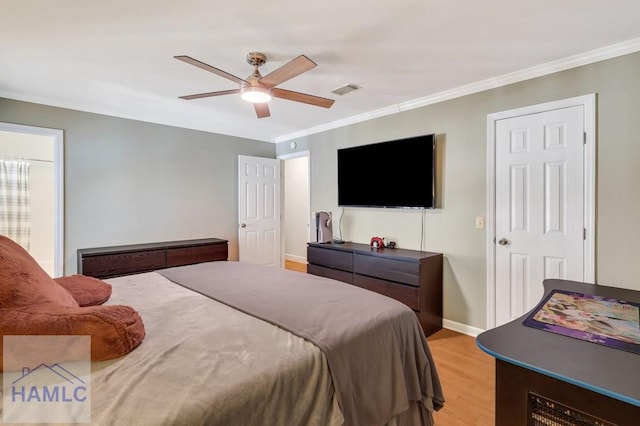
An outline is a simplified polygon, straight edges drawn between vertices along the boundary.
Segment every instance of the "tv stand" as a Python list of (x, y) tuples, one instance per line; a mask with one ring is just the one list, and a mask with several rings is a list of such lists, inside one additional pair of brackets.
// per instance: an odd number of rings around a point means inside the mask
[(342, 244), (330, 243), (308, 243), (307, 254), (308, 265), (307, 273), (334, 279), (379, 293), (400, 301), (410, 307), (416, 314), (426, 335), (429, 336), (442, 328), (442, 280), (443, 254), (403, 249), (373, 248), (366, 244), (346, 242)]

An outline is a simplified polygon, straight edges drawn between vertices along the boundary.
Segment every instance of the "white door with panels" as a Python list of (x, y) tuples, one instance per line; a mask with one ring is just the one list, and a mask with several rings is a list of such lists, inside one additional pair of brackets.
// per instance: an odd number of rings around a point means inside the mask
[(543, 279), (554, 278), (582, 281), (593, 279), (585, 263), (587, 230), (590, 226), (585, 210), (588, 204), (585, 161), (586, 133), (584, 104), (554, 108), (544, 111), (494, 120), (495, 154), (495, 231), (494, 235), (495, 285), (494, 297), (495, 307), (495, 326), (511, 321), (532, 309), (543, 298)]
[(280, 193), (280, 160), (258, 157), (238, 156), (238, 171), (239, 229), (238, 233), (239, 249), (239, 261), (265, 265), (281, 266), (280, 234), (280, 210), (281, 206)]

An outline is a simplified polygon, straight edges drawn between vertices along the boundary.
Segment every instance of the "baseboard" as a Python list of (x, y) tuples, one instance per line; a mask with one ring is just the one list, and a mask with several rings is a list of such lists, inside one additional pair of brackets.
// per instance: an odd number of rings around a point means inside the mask
[(308, 263), (306, 257), (299, 256), (290, 254), (285, 254), (284, 256), (285, 260), (301, 263), (306, 264)]
[(445, 319), (443, 319), (443, 328), (444, 328), (474, 337), (477, 337), (481, 333), (485, 331), (485, 330), (457, 322)]

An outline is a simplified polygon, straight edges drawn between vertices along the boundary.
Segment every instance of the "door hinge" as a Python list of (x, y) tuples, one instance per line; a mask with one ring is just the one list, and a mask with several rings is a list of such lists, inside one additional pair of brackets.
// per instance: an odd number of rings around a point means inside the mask
[(583, 144), (585, 144), (586, 146), (587, 140), (587, 133), (585, 132), (583, 132)]
[(587, 232), (586, 228), (583, 228), (583, 240), (585, 240), (586, 242), (587, 236)]

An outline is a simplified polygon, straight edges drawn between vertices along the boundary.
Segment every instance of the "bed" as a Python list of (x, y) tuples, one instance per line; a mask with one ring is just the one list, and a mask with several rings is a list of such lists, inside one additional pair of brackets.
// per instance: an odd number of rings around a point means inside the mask
[(146, 337), (140, 346), (124, 357), (112, 360), (92, 363), (91, 385), (92, 424), (174, 425), (375, 425), (433, 425), (432, 412), (443, 406), (442, 388), (423, 333), (413, 312), (401, 303), (374, 293), (328, 279), (276, 268), (222, 261), (180, 267), (106, 280), (112, 285), (112, 294), (106, 305), (129, 305), (138, 311), (144, 322)]

